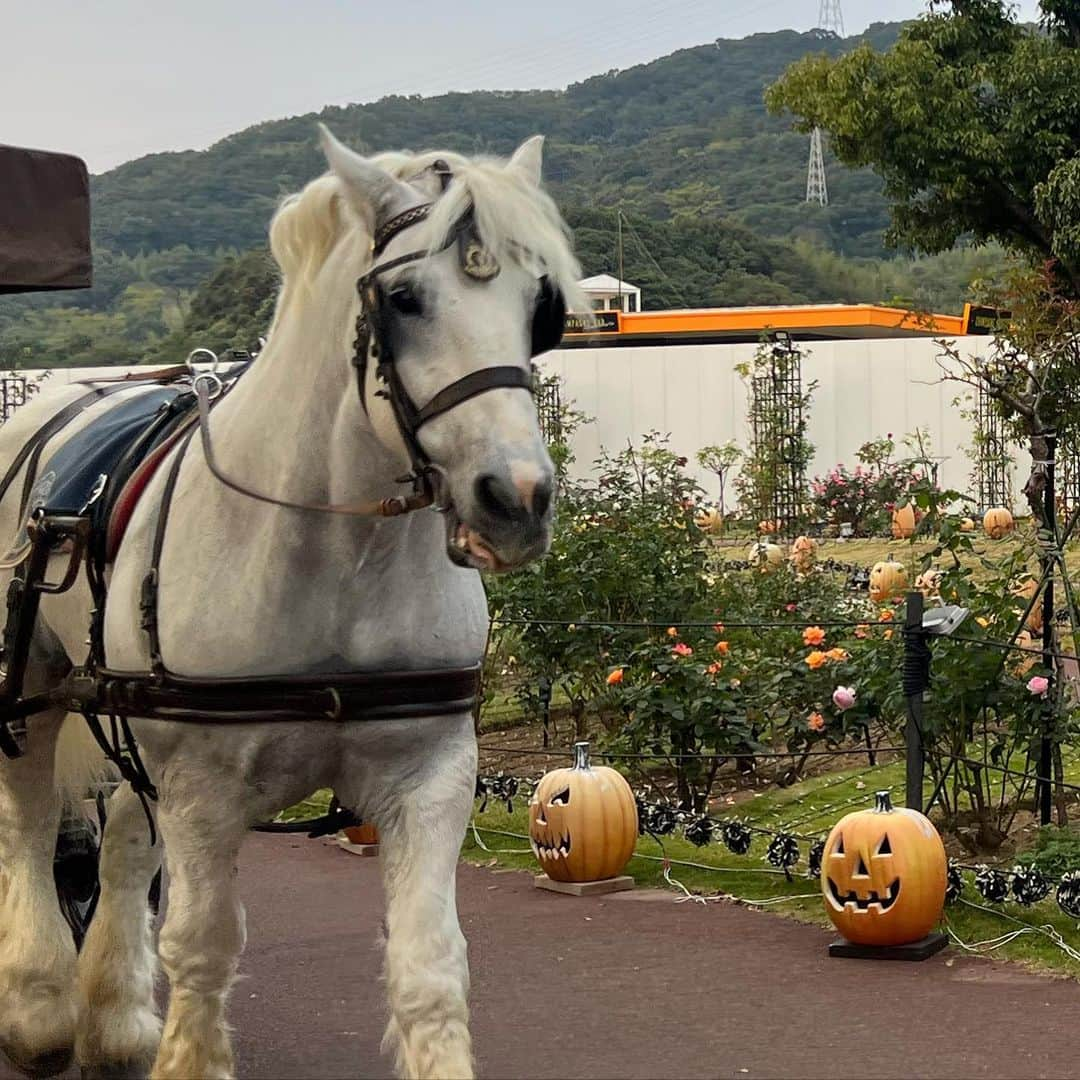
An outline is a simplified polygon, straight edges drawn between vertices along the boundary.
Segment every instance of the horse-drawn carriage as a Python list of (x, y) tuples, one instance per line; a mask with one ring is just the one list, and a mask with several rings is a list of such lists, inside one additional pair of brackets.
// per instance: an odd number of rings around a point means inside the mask
[[(92, 280), (89, 180), (85, 163), (76, 156), (0, 145), (0, 295), (91, 288)], [(82, 940), (98, 893), (97, 848), (100, 833), (86, 817), (72, 815), (61, 824), (53, 868), (60, 905), (78, 944)], [(25, 400), (25, 381), (14, 371), (4, 379), (4, 418)], [(7, 704), (0, 692), (0, 712)], [(6, 676), (7, 655), (3, 659)]]

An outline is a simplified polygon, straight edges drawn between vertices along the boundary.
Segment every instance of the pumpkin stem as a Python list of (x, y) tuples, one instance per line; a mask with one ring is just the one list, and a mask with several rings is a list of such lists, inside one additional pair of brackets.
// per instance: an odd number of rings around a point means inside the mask
[(890, 813), (894, 810), (891, 802), (889, 790), (883, 790), (875, 793), (875, 812), (880, 813)]
[(573, 747), (573, 763), (572, 768), (577, 769), (589, 769), (589, 742), (576, 742)]

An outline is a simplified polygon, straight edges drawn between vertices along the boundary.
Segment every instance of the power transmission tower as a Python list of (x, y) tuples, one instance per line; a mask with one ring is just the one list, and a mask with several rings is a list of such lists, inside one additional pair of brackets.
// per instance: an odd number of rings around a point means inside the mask
[(845, 37), (843, 18), (840, 6), (840, 0), (820, 0), (818, 25), (818, 29), (829, 31), (840, 37)]
[[(822, 146), (822, 134), (820, 129), (815, 127), (811, 134), (807, 179), (806, 202), (827, 206), (829, 201)], [(818, 29), (833, 33), (840, 37), (844, 37), (844, 23), (839, 0), (820, 0)]]
[(811, 134), (809, 163), (808, 168), (806, 195), (806, 203), (817, 203), (822, 206), (828, 206), (828, 193), (822, 148), (822, 134), (820, 129), (815, 127)]

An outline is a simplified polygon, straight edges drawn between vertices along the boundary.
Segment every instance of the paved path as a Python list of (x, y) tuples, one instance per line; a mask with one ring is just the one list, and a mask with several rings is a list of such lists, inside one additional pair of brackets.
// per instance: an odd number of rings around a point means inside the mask
[[(770, 915), (722, 905), (673, 904), (667, 894), (643, 892), (585, 900), (538, 892), (528, 875), (461, 866), (458, 905), (471, 948), (473, 1028), (481, 1075), (487, 1078), (818, 1077), (942, 1077), (1080, 1077), (1080, 983), (1036, 977), (1014, 966), (960, 956), (951, 949), (922, 965), (828, 959), (825, 932)], [(321, 841), (253, 835), (245, 850), (240, 874), (248, 908), (249, 943), (231, 1008), (240, 1077), (264, 1080), (390, 1076), (378, 1049), (384, 1010), (376, 941), (382, 914), (377, 861), (349, 855)]]

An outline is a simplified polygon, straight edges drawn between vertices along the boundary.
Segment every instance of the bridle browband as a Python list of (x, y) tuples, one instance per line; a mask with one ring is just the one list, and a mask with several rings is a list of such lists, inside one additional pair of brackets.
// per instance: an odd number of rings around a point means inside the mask
[[(401, 480), (412, 484), (412, 494), (356, 504), (292, 502), (257, 491), (224, 473), (214, 456), (209, 426), (210, 405), (222, 386), (212, 373), (195, 374), (193, 382), (198, 402), (201, 442), (208, 468), (218, 481), (236, 492), (265, 503), (299, 510), (355, 516), (395, 517), (436, 503), (431, 476), (439, 472), (419, 441), (419, 431), (427, 422), (488, 391), (506, 388), (533, 391), (532, 374), (515, 365), (494, 366), (473, 371), (438, 391), (423, 407), (416, 406), (401, 377), (387, 333), (385, 303), (379, 277), (389, 271), (423, 259), (457, 244), (463, 272), (478, 280), (490, 280), (500, 272), (497, 261), (479, 242), (470, 206), (438, 249), (420, 249), (374, 264), (355, 284), (360, 301), (352, 359), (361, 407), (370, 416), (366, 391), (368, 364), (374, 361), (376, 376), (384, 386), (375, 395), (387, 399), (410, 460), (411, 472)], [(541, 298), (532, 328), (532, 355), (554, 347), (562, 337), (564, 311), (559, 294), (544, 275), (541, 280)], [(428, 219), (436, 204), (433, 200), (405, 209), (377, 228), (373, 238), (372, 255), (376, 260), (397, 235)], [(445, 192), (453, 176), (447, 164), (439, 159), (430, 166)]]

